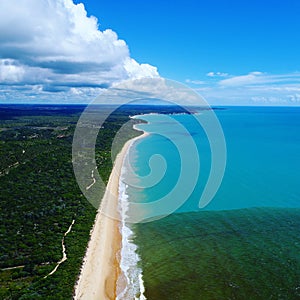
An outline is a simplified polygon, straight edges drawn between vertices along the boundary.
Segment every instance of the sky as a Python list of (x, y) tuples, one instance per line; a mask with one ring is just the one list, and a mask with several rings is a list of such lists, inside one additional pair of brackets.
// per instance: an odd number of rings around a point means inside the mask
[(175, 80), (187, 85), (203, 96), (211, 105), (300, 105), (300, 0), (277, 1), (263, 0), (258, 1), (216, 0), (205, 1), (197, 0), (106, 1), (98, 0), (0, 0), (0, 103), (37, 102), (48, 103), (89, 102), (102, 91), (124, 80), (148, 77), (160, 77)]

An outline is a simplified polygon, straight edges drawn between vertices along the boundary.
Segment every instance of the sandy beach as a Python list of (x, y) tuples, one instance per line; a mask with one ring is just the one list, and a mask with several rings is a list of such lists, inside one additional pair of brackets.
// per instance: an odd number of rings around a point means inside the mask
[[(116, 299), (116, 289), (118, 276), (121, 272), (120, 268), (118, 255), (121, 248), (122, 240), (119, 227), (120, 219), (118, 215), (119, 183), (119, 179), (124, 159), (129, 148), (136, 139), (140, 138), (145, 135), (142, 135), (126, 142), (120, 153), (118, 154), (103, 198), (97, 214), (84, 260), (80, 276), (76, 285), (74, 299), (98, 300)], [(109, 212), (109, 214), (118, 217), (117, 219), (109, 217), (103, 212)]]

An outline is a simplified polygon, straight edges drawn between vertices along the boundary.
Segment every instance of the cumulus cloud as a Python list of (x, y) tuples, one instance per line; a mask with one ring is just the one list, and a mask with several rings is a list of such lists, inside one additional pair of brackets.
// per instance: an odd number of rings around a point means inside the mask
[(14, 83), (21, 82), (23, 79), (25, 71), (24, 68), (16, 64), (14, 64), (13, 60), (7, 59), (2, 59), (4, 60), (0, 60), (0, 82), (5, 83)]
[(114, 84), (112, 88), (108, 89), (95, 100), (95, 103), (100, 104), (105, 104), (111, 102), (119, 104), (123, 104), (132, 101), (137, 101), (142, 100), (143, 103), (162, 104), (164, 100), (170, 103), (168, 104), (173, 104), (185, 106), (187, 105), (208, 107), (208, 104), (203, 97), (202, 97), (192, 89), (191, 89), (179, 82), (162, 78), (150, 78), (145, 77), (140, 79), (123, 81), (118, 84)]
[(124, 67), (126, 71), (130, 78), (131, 79), (140, 79), (146, 77), (150, 78), (157, 77), (157, 68), (152, 66), (148, 64), (138, 64), (134, 59), (127, 57), (124, 63)]
[(132, 78), (153, 77), (159, 76), (157, 68), (147, 64), (140, 64), (130, 57), (129, 49), (125, 42), (119, 39), (116, 33), (109, 29), (102, 31), (98, 29), (98, 20), (92, 16), (88, 16), (83, 4), (74, 4), (72, 0), (0, 0), (0, 84), (12, 85), (31, 84), (33, 90), (35, 85), (42, 87), (42, 90), (59, 90), (63, 87), (83, 87), (102, 88), (116, 82)]

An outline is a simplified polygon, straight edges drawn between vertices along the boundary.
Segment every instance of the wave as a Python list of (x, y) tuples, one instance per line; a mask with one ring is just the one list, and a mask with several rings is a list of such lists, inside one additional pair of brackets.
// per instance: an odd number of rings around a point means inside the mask
[(144, 293), (145, 290), (142, 272), (142, 269), (138, 267), (138, 262), (140, 261), (140, 257), (137, 253), (137, 247), (133, 241), (134, 233), (126, 222), (127, 217), (128, 205), (127, 185), (123, 181), (126, 171), (126, 167), (123, 165), (119, 182), (119, 209), (121, 217), (120, 227), (120, 231), (122, 238), (122, 244), (121, 249), (119, 254), (121, 274), (119, 276), (117, 282), (117, 295), (116, 300), (127, 300), (131, 299), (138, 300), (146, 300)]

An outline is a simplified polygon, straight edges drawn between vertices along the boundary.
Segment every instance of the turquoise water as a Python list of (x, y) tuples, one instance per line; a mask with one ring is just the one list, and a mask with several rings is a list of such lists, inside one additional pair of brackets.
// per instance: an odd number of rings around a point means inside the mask
[[(225, 174), (220, 188), (211, 202), (203, 210), (223, 210), (256, 207), (300, 207), (300, 190), (299, 186), (300, 158), (300, 108), (256, 108), (234, 107), (215, 111), (223, 130), (227, 148), (227, 158)], [(196, 143), (201, 161), (200, 171), (195, 189), (191, 195), (176, 212), (197, 211), (200, 197), (206, 184), (211, 166), (211, 157), (208, 139), (199, 124), (192, 115), (174, 115), (168, 116), (185, 126), (190, 135), (177, 129), (170, 122), (166, 122), (164, 116), (152, 114), (138, 117), (149, 124), (140, 124), (136, 127), (152, 134), (137, 143), (132, 151), (133, 164), (141, 186), (147, 186), (148, 178), (142, 178), (150, 172), (149, 161), (151, 156), (159, 154), (164, 158), (167, 165), (166, 172), (162, 179), (151, 187), (142, 190), (133, 188), (129, 192), (136, 201), (152, 202), (160, 199), (174, 188), (180, 175), (182, 162), (190, 167), (190, 175), (186, 180), (194, 180), (194, 165), (195, 157), (191, 155), (188, 161), (180, 162), (180, 153), (176, 147), (179, 142), (183, 144), (192, 138)], [(152, 165), (154, 173), (162, 167), (162, 160), (153, 160)], [(175, 197), (183, 197), (180, 190), (175, 193)]]
[[(138, 266), (142, 271), (144, 290), (143, 297), (149, 300), (196, 300), (235, 299), (244, 300), (287, 299), (300, 299), (300, 189), (299, 185), (300, 157), (300, 108), (261, 108), (232, 107), (215, 110), (223, 129), (227, 150), (226, 167), (222, 183), (211, 202), (203, 208), (199, 209), (199, 200), (209, 177), (212, 157), (209, 140), (219, 140), (219, 136), (213, 134), (208, 138), (193, 115), (170, 115), (168, 120), (162, 115), (147, 115), (138, 117), (149, 123), (136, 126), (150, 134), (133, 145), (129, 152), (129, 157), (136, 175), (130, 178), (134, 185), (128, 185), (126, 191), (130, 202), (154, 203), (161, 199), (177, 202), (183, 204), (170, 215), (155, 221), (131, 225), (139, 259)], [(182, 185), (177, 190), (183, 163), (188, 169)], [(194, 181), (196, 184), (189, 197), (185, 198), (190, 187), (189, 183)], [(197, 158), (192, 148), (191, 139), (196, 143)], [(173, 125), (174, 120), (183, 125), (186, 130)], [(199, 112), (198, 118), (205, 118), (205, 112)], [(200, 159), (200, 173), (196, 167)]]

